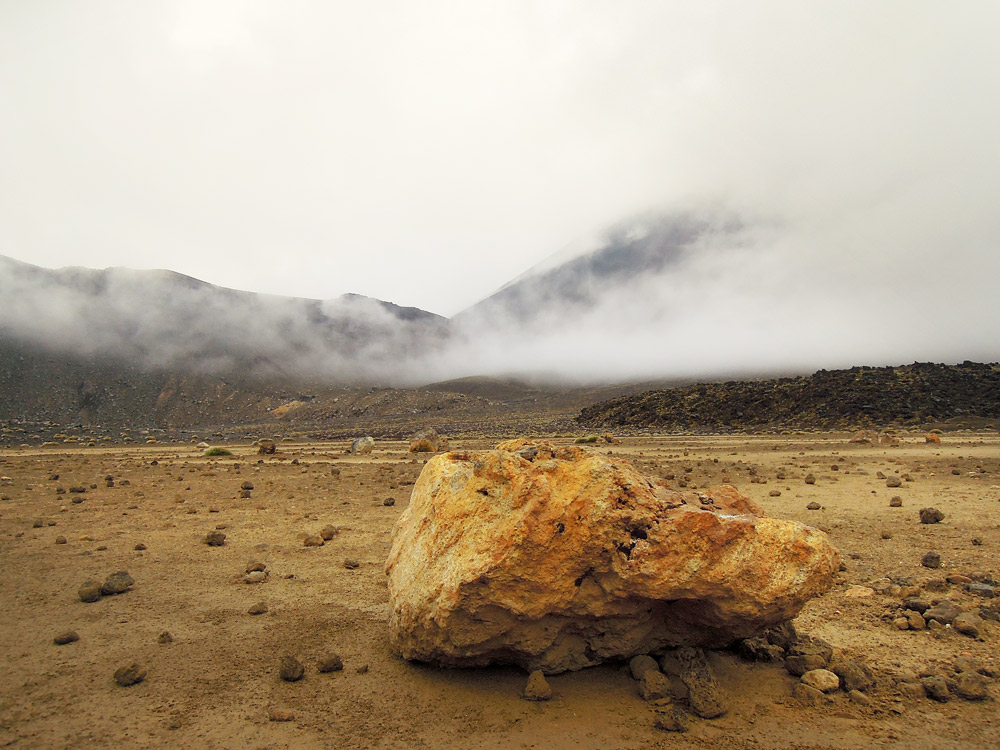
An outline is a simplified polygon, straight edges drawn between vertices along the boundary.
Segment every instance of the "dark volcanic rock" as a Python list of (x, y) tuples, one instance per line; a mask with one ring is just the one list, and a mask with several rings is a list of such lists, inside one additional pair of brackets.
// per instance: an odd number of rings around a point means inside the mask
[(129, 575), (127, 571), (120, 571), (109, 576), (105, 583), (101, 586), (100, 593), (105, 596), (117, 595), (128, 591), (134, 584), (134, 579)]
[(936, 524), (943, 520), (945, 516), (939, 509), (927, 507), (929, 508), (924, 508), (919, 511), (920, 522), (923, 524)]
[(305, 674), (305, 670), (302, 664), (292, 655), (284, 655), (280, 661), (279, 675), (282, 680), (288, 682), (295, 682), (301, 680)]

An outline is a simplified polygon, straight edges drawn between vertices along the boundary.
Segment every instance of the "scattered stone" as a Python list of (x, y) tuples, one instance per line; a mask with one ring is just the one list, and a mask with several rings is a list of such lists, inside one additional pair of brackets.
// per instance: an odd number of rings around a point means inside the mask
[(946, 681), (941, 675), (933, 675), (922, 678), (920, 681), (928, 698), (941, 702), (945, 702), (951, 699), (951, 695)]
[(142, 682), (146, 676), (146, 671), (137, 662), (132, 664), (120, 667), (114, 672), (114, 679), (117, 684), (123, 687), (131, 686)]
[(654, 727), (663, 731), (683, 733), (688, 731), (689, 727), (689, 719), (687, 715), (681, 708), (671, 705), (656, 709), (654, 723)]
[(727, 710), (719, 687), (702, 648), (682, 647), (676, 650), (676, 656), (682, 668), (680, 678), (689, 691), (688, 701), (694, 713), (703, 718), (710, 719), (724, 715)]
[(909, 629), (916, 631), (923, 631), (926, 627), (926, 621), (922, 614), (915, 611), (909, 610), (904, 613)]
[(981, 634), (985, 624), (981, 618), (976, 614), (972, 612), (963, 612), (955, 616), (952, 622), (952, 626), (955, 631), (972, 638), (979, 638)]
[(785, 662), (786, 671), (795, 676), (800, 677), (809, 671), (817, 669), (824, 669), (829, 665), (832, 658), (832, 646), (824, 640), (810, 636), (800, 636), (787, 650)]
[(800, 681), (796, 683), (793, 689), (793, 695), (798, 702), (805, 706), (815, 706), (824, 705), (829, 703), (833, 700), (821, 691)]
[(806, 506), (807, 510), (820, 510), (822, 506), (820, 503), (813, 501)]
[(217, 530), (213, 530), (208, 533), (205, 538), (205, 543), (209, 546), (222, 546), (225, 544), (226, 534)]
[(332, 652), (318, 659), (317, 664), (317, 668), (320, 673), (328, 673), (343, 670), (344, 666), (340, 655), (335, 652)]
[(929, 508), (924, 508), (919, 511), (920, 522), (923, 524), (936, 524), (943, 520), (945, 516), (941, 511), (935, 508), (927, 507)]
[(866, 707), (872, 705), (872, 699), (863, 692), (854, 688), (848, 692), (849, 699), (855, 704)]
[(369, 665), (366, 663), (356, 668), (356, 674), (365, 674), (369, 672)]
[(246, 573), (258, 572), (262, 572), (266, 571), (267, 567), (265, 563), (257, 560), (253, 560), (247, 563), (245, 570)]
[(134, 584), (134, 580), (127, 571), (120, 571), (110, 575), (100, 589), (100, 593), (105, 596), (117, 595), (127, 592)]
[(435, 429), (431, 428), (424, 428), (415, 433), (411, 440), (409, 447), (409, 452), (434, 452), (447, 449), (447, 441), (439, 435)]
[(837, 690), (840, 686), (840, 678), (833, 672), (826, 669), (814, 669), (803, 674), (801, 678), (801, 682), (822, 692), (827, 693)]
[(955, 694), (964, 700), (975, 701), (985, 700), (989, 695), (987, 678), (982, 675), (975, 672), (963, 672), (958, 675), (955, 680)]
[(241, 484), (241, 489), (251, 491), (254, 489), (254, 484), (248, 480), (244, 480)]
[(32, 528), (42, 528), (46, 525), (44, 519), (35, 519), (32, 525)]
[(137, 543), (134, 547), (135, 552), (136, 551), (144, 551), (147, 549), (147, 545), (143, 543)]
[(301, 680), (305, 674), (305, 670), (303, 666), (294, 656), (286, 654), (281, 658), (279, 675), (282, 680), (288, 682), (295, 682)]
[(889, 502), (889, 507), (903, 507), (903, 501), (900, 496), (893, 496)]
[(937, 433), (929, 432), (924, 435), (925, 443), (932, 444), (940, 444), (941, 442), (940, 436)]
[(889, 488), (897, 488), (902, 485), (902, 481), (900, 477), (896, 475), (890, 475), (886, 480), (886, 486)]
[(331, 540), (337, 533), (337, 529), (331, 525), (327, 525), (319, 532), (319, 536), (325, 541)]
[(248, 584), (258, 584), (267, 580), (268, 576), (266, 571), (261, 571), (253, 571), (245, 575), (243, 581)]
[(158, 643), (163, 644), (167, 644), (171, 643), (175, 640), (172, 635), (169, 631), (162, 631), (158, 637)]
[(552, 690), (545, 678), (544, 673), (540, 670), (535, 670), (530, 673), (522, 695), (525, 700), (534, 701), (546, 701), (552, 699)]
[(934, 606), (928, 609), (923, 613), (925, 620), (932, 621), (936, 621), (943, 625), (951, 624), (961, 613), (961, 610), (955, 603), (948, 599), (943, 599)]
[(909, 629), (909, 623), (907, 617), (898, 617), (893, 619), (893, 626), (897, 628), (898, 630), (905, 631)]
[(239, 497), (242, 499), (248, 499), (252, 498), (252, 494), (251, 490), (241, 489), (239, 492)]
[(832, 668), (832, 672), (839, 678), (844, 690), (848, 692), (853, 691), (866, 691), (875, 684), (874, 674), (866, 664), (857, 660), (851, 659), (839, 663)]
[(770, 662), (775, 662), (783, 660), (785, 655), (785, 651), (782, 647), (769, 643), (765, 637), (756, 637), (755, 638), (745, 639), (739, 642), (738, 651), (741, 657), (749, 661)]
[(248, 610), (248, 614), (253, 615), (259, 615), (267, 613), (269, 610), (268, 606), (265, 602), (261, 601), (251, 606)]
[(896, 686), (902, 696), (906, 698), (914, 700), (921, 699), (926, 697), (926, 691), (922, 683), (915, 678), (909, 681), (900, 681)]
[(922, 558), (921, 563), (925, 568), (937, 569), (941, 567), (941, 557), (939, 553), (935, 551), (928, 551)]
[(813, 485), (817, 482), (815, 477), (812, 473), (808, 473), (804, 479), (805, 484), (809, 485)]
[(303, 546), (308, 547), (315, 547), (324, 546), (325, 542), (322, 536), (314, 534), (304, 536), (303, 541)]
[(394, 506), (396, 501), (394, 497), (388, 497), (383, 500), (383, 506), (390, 507)]
[(295, 715), (293, 711), (285, 709), (272, 709), (269, 713), (269, 721), (276, 722), (289, 722), (295, 720)]
[[(491, 451), (444, 453), (429, 459), (416, 483), (407, 510), (395, 526), (386, 571), (389, 575), (391, 646), (401, 656), (447, 666), (473, 666), (502, 661), (554, 673), (687, 643), (720, 648), (793, 617), (805, 601), (830, 587), (838, 566), (838, 556), (821, 531), (749, 513), (720, 512), (730, 497), (750, 501), (731, 488), (699, 491), (714, 502), (710, 508), (689, 505), (680, 494), (653, 484), (626, 462), (579, 446), (559, 447), (543, 442), (514, 440)], [(496, 607), (497, 616), (486, 621), (463, 607)], [(612, 593), (596, 583), (613, 574), (617, 583)]]
[(358, 560), (351, 558), (346, 558), (343, 563), (344, 568), (349, 569), (356, 569), (360, 567), (360, 563)]
[(258, 441), (258, 446), (257, 451), (258, 455), (270, 455), (276, 453), (276, 443), (272, 440), (263, 438)]
[(350, 453), (355, 454), (368, 454), (373, 451), (375, 444), (374, 439), (370, 436), (364, 436), (354, 440), (350, 448)]
[(68, 544), (67, 543), (67, 538), (64, 536), (60, 536), (55, 537), (54, 543), (58, 545)]
[(967, 585), (966, 588), (969, 593), (986, 598), (992, 598), (997, 596), (997, 587), (991, 584), (976, 582), (974, 582)]
[(56, 645), (66, 645), (75, 642), (79, 640), (79, 635), (74, 631), (66, 631), (66, 632), (59, 634), (54, 637), (53, 642)]
[[(780, 491), (775, 489), (776, 490), (771, 490), (769, 493), (769, 497), (778, 497), (782, 496)], [(686, 727), (685, 730), (681, 730), (686, 732)]]
[(639, 691), (640, 695), (644, 700), (649, 701), (658, 700), (670, 697), (671, 693), (671, 685), (669, 679), (657, 669), (647, 669), (642, 675), (639, 681)]
[(629, 667), (632, 678), (640, 681), (647, 671), (652, 670), (659, 671), (659, 666), (654, 658), (646, 654), (641, 654), (633, 657), (629, 662)]
[(978, 537), (973, 537), (971, 540), (972, 545), (975, 546), (981, 546), (983, 543), (982, 539)]

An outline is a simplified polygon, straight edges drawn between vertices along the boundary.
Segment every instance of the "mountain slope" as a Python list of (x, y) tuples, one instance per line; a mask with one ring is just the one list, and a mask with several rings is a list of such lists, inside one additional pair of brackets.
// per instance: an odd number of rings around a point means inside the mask
[(325, 301), (255, 294), (219, 287), (169, 271), (137, 271), (120, 268), (97, 270), (78, 268), (48, 270), (0, 256), (0, 294), (7, 310), (0, 320), (0, 335), (9, 350), (19, 344), (35, 343), (55, 353), (112, 360), (146, 370), (269, 377), (302, 377), (321, 373), (335, 381), (383, 376), (394, 363), (432, 351), (448, 339), (448, 320), (427, 312), (351, 294)]

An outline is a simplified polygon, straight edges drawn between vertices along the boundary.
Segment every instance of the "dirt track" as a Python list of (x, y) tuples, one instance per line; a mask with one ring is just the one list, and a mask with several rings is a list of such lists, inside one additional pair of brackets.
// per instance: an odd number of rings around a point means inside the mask
[[(7, 663), (0, 677), (0, 746), (18, 747), (415, 748), (461, 745), (468, 748), (574, 748), (714, 747), (845, 748), (904, 745), (915, 748), (1000, 747), (999, 680), (992, 680), (987, 702), (901, 698), (892, 677), (905, 670), (945, 669), (963, 654), (999, 667), (1000, 623), (989, 622), (980, 641), (951, 631), (900, 632), (890, 623), (900, 601), (888, 595), (857, 597), (851, 587), (884, 578), (909, 578), (915, 585), (956, 572), (981, 579), (1000, 579), (1000, 439), (994, 434), (957, 433), (935, 447), (912, 435), (890, 448), (849, 445), (845, 435), (628, 439), (609, 448), (652, 475), (674, 474), (696, 487), (728, 481), (764, 506), (768, 514), (807, 522), (828, 532), (847, 563), (841, 580), (830, 593), (808, 605), (796, 622), (799, 629), (833, 643), (838, 657), (865, 660), (880, 678), (868, 707), (839, 693), (828, 707), (803, 707), (791, 696), (796, 680), (775, 664), (750, 664), (725, 651), (710, 656), (731, 707), (721, 720), (693, 720), (689, 734), (672, 735), (653, 728), (653, 715), (622, 665), (609, 665), (548, 678), (557, 696), (550, 703), (528, 703), (519, 697), (526, 675), (514, 669), (446, 671), (404, 662), (389, 652), (386, 639), (387, 595), (383, 570), (392, 524), (405, 506), (421, 464), (399, 443), (380, 442), (371, 457), (345, 456), (342, 444), (281, 444), (282, 453), (262, 460), (242, 445), (234, 458), (205, 459), (194, 447), (161, 445), (110, 449), (7, 450), (0, 454), (0, 495), (0, 635)], [(100, 582), (117, 570), (128, 570), (136, 584), (126, 593), (83, 604), (76, 591), (89, 578)], [(113, 682), (114, 669), (133, 661), (147, 669), (146, 681), (124, 689)], [(306, 679), (290, 684), (278, 679), (279, 659), (289, 652), (306, 666)], [(928, 598), (950, 598), (967, 607), (997, 606), (951, 585)], [(332, 649), (342, 655), (345, 670), (321, 675), (314, 662)], [(302, 537), (330, 524), (339, 532), (322, 547), (303, 547)], [(261, 584), (242, 582), (250, 560), (266, 562), (269, 577)], [(946, 513), (940, 525), (920, 525), (917, 511), (930, 505)], [(921, 567), (920, 558), (932, 548), (943, 557), (940, 571)], [(877, 472), (910, 474), (899, 489), (888, 488)], [(228, 537), (224, 546), (209, 547), (203, 538), (219, 526)], [(75, 630), (80, 641), (56, 647), (53, 636)], [(460, 440), (453, 448), (486, 448), (493, 443)], [(274, 710), (291, 711), (290, 722), (270, 721)], [(244, 480), (254, 483), (251, 499), (238, 497)], [(261, 600), (270, 610), (254, 617), (246, 611)], [(893, 495), (903, 497), (903, 508), (888, 507)], [(82, 484), (86, 493), (55, 493)], [(172, 643), (158, 643), (161, 631), (170, 631)], [(348, 557), (361, 563), (357, 569), (344, 568)]]

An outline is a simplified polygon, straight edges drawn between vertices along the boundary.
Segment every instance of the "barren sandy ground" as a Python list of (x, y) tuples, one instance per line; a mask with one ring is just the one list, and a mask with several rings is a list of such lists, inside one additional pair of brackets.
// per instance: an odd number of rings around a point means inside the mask
[[(956, 748), (1000, 746), (1000, 680), (990, 680), (991, 699), (981, 702), (901, 697), (892, 677), (902, 670), (946, 669), (962, 654), (999, 667), (1000, 624), (991, 621), (979, 641), (952, 631), (899, 631), (890, 623), (900, 599), (878, 594), (856, 598), (849, 587), (884, 578), (907, 578), (917, 585), (952, 573), (1000, 578), (1000, 439), (994, 434), (957, 433), (935, 447), (912, 435), (893, 448), (849, 445), (845, 435), (623, 439), (622, 444), (595, 449), (625, 455), (650, 474), (683, 476), (695, 487), (728, 481), (763, 505), (768, 514), (802, 521), (826, 530), (841, 550), (846, 568), (834, 590), (809, 604), (795, 622), (801, 631), (829, 640), (840, 658), (861, 658), (880, 678), (866, 707), (838, 692), (831, 706), (803, 707), (791, 696), (796, 680), (779, 665), (746, 663), (727, 651), (710, 654), (731, 707), (725, 718), (693, 721), (688, 734), (668, 734), (653, 727), (653, 714), (622, 665), (614, 664), (548, 678), (556, 697), (545, 704), (520, 699), (526, 674), (510, 668), (447, 671), (405, 662), (387, 650), (387, 593), (383, 571), (392, 525), (404, 508), (424, 458), (414, 459), (402, 443), (379, 443), (372, 456), (344, 456), (344, 444), (281, 444), (279, 454), (261, 459), (241, 445), (233, 458), (206, 459), (194, 448), (162, 445), (103, 449), (7, 450), (0, 454), (0, 538), (0, 637), (6, 664), (0, 673), (0, 747), (410, 748), (460, 746), (467, 748), (854, 748), (861, 747)], [(131, 591), (84, 604), (76, 592), (87, 579), (103, 580), (122, 569), (136, 580)], [(972, 607), (1000, 602), (975, 597), (958, 584), (923, 594)], [(291, 684), (278, 678), (279, 659), (289, 652), (306, 666), (306, 678)], [(114, 670), (133, 661), (147, 669), (145, 681), (127, 688), (114, 683)], [(304, 547), (302, 537), (331, 523), (339, 532), (322, 547)], [(315, 660), (333, 650), (343, 656), (344, 670), (319, 674)], [(251, 585), (242, 580), (252, 560), (267, 563), (268, 580)], [(946, 513), (940, 525), (920, 525), (917, 512), (930, 505)], [(944, 559), (940, 571), (921, 567), (921, 557), (932, 548)], [(894, 490), (875, 475), (879, 471), (911, 476)], [(221, 548), (205, 545), (205, 535), (220, 527), (228, 537)], [(73, 629), (80, 640), (58, 647), (52, 638)], [(486, 448), (493, 443), (453, 440), (453, 448)], [(250, 500), (238, 497), (244, 479), (255, 485)], [(248, 608), (263, 600), (267, 613), (250, 616)], [(270, 721), (274, 711), (290, 712), (290, 721)], [(893, 495), (903, 497), (903, 507), (888, 507)], [(82, 484), (86, 493), (56, 493)], [(361, 563), (355, 570), (343, 566), (348, 557)], [(751, 468), (767, 483), (751, 483)], [(159, 643), (163, 630), (174, 640)]]

